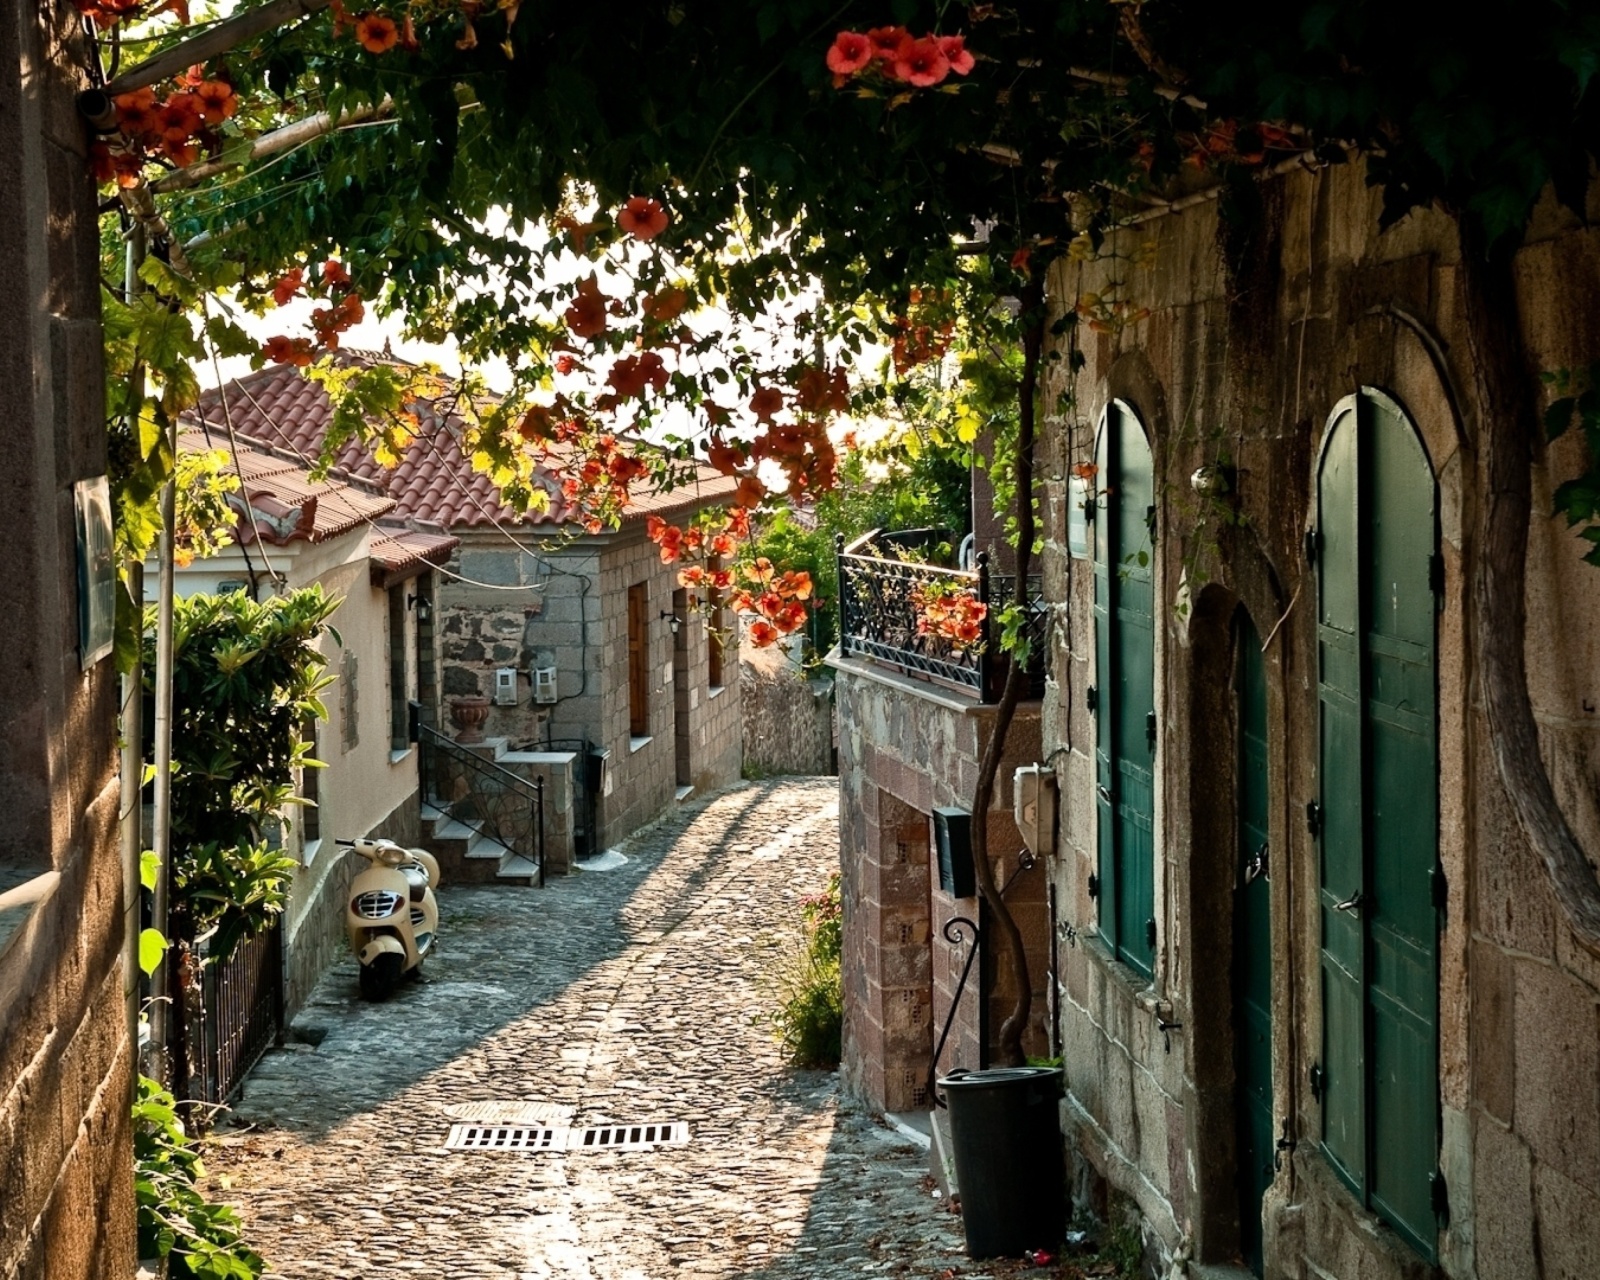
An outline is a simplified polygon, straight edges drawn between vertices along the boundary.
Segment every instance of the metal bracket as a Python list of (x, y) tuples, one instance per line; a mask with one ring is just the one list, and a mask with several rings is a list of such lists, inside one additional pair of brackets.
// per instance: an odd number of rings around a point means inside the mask
[(1263, 841), (1246, 867), (1244, 877), (1243, 884), (1246, 888), (1258, 878), (1267, 877), (1269, 848), (1268, 841)]
[(1273, 1164), (1274, 1173), (1281, 1172), (1283, 1164), (1283, 1156), (1285, 1152), (1292, 1154), (1298, 1144), (1292, 1135), (1290, 1118), (1286, 1116), (1281, 1120), (1280, 1135), (1276, 1143)]
[(1169, 1021), (1157, 1012), (1157, 1029), (1162, 1032), (1164, 1039), (1164, 1047), (1166, 1054), (1170, 1055), (1171, 1049), (1170, 1032), (1182, 1029), (1183, 1025), (1180, 1021)]
[(1359, 912), (1364, 903), (1364, 896), (1361, 890), (1357, 889), (1348, 898), (1334, 904), (1332, 909), (1341, 912)]
[(1314, 1100), (1321, 1103), (1326, 1085), (1326, 1073), (1319, 1062), (1313, 1062), (1309, 1072), (1310, 1086)]
[(1306, 804), (1305, 813), (1308, 830), (1311, 836), (1315, 839), (1320, 833), (1322, 818), (1322, 810), (1319, 803), (1312, 801)]
[(1096, 686), (1092, 685), (1087, 685), (1085, 691), (1085, 696), (1086, 710), (1092, 715), (1097, 713), (1098, 707), (1098, 691)]
[(1441, 1227), (1449, 1226), (1450, 1213), (1447, 1183), (1441, 1170), (1436, 1169), (1429, 1179), (1431, 1202), (1431, 1206)]
[(1309, 563), (1315, 564), (1318, 558), (1320, 535), (1316, 529), (1310, 529), (1305, 532), (1304, 549), (1306, 558)]
[(1146, 736), (1150, 751), (1154, 753), (1156, 748), (1157, 732), (1157, 717), (1155, 711), (1151, 709), (1146, 716)]
[(1096, 874), (1091, 872), (1089, 876), (1087, 888), (1089, 896), (1093, 899), (1098, 899), (1101, 889), (1099, 878)]

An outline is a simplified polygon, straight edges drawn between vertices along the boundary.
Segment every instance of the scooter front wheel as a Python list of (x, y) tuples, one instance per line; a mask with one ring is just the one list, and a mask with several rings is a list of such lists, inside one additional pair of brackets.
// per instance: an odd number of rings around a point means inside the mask
[(397, 987), (402, 973), (403, 957), (392, 952), (383, 952), (376, 956), (371, 963), (361, 966), (360, 977), (361, 996), (368, 1001), (382, 1001)]

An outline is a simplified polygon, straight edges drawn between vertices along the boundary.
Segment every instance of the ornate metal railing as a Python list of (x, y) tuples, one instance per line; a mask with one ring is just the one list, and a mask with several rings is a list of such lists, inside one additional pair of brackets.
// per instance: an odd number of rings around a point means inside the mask
[(541, 888), (545, 883), (544, 779), (537, 777), (528, 779), (465, 747), (427, 725), (418, 725), (422, 800), (481, 832), (511, 852), (537, 863)]
[[(282, 934), (280, 923), (238, 942), (225, 958), (212, 959), (208, 937), (196, 943), (190, 962), (198, 966), (198, 981), (186, 986), (183, 1005), (186, 1027), (187, 1086), (179, 1088), (185, 1100), (214, 1106), (226, 1104), (238, 1090), (246, 1074), (274, 1042), (282, 1026), (284, 1000)], [(197, 1118), (208, 1124), (209, 1113), (195, 1112)]]
[[(866, 658), (990, 702), (999, 700), (1008, 661), (1000, 649), (999, 611), (1013, 600), (1015, 577), (989, 574), (986, 554), (979, 554), (974, 570), (953, 569), (904, 556), (908, 549), (927, 545), (935, 531), (917, 531), (904, 535), (870, 532), (846, 546), (842, 538), (837, 541), (841, 656)], [(965, 648), (938, 634), (919, 634), (916, 592), (938, 582), (970, 591), (988, 607), (981, 640)], [(1042, 695), (1048, 618), (1037, 575), (1029, 575), (1029, 605), (1023, 631), (1031, 642), (1028, 696)]]

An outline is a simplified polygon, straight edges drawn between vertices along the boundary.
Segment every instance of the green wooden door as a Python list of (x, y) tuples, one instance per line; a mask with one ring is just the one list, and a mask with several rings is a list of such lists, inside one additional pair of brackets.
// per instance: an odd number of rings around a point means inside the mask
[(1438, 1231), (1432, 1195), (1439, 1139), (1437, 914), (1433, 891), (1438, 858), (1434, 561), (1436, 501), (1432, 470), (1417, 434), (1396, 404), (1377, 393), (1365, 392), (1341, 405), (1331, 426), (1319, 477), (1320, 525), (1319, 693), (1322, 712), (1321, 835), (1325, 1068), (1324, 1145), (1340, 1172), (1376, 1211), (1431, 1261)]
[(1266, 681), (1259, 634), (1242, 610), (1234, 633), (1238, 655), (1236, 677), (1238, 739), (1236, 784), (1237, 826), (1234, 909), (1233, 980), (1236, 1145), (1241, 1254), (1256, 1275), (1263, 1274), (1262, 1201), (1273, 1179), (1272, 1008), (1270, 853), (1268, 842), (1268, 779)]
[(1117, 401), (1108, 409), (1097, 444), (1097, 465), (1103, 497), (1095, 527), (1095, 618), (1097, 673), (1096, 730), (1099, 913), (1102, 936), (1120, 959), (1147, 976), (1152, 972), (1154, 949), (1153, 865), (1153, 768), (1155, 747), (1153, 569), (1154, 494), (1151, 453), (1143, 429), (1131, 409)]

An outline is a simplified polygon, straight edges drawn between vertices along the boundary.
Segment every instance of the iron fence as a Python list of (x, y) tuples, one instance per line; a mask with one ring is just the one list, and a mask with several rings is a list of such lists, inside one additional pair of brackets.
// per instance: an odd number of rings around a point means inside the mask
[(275, 922), (270, 928), (241, 940), (225, 958), (211, 957), (209, 939), (199, 940), (190, 956), (198, 966), (198, 981), (188, 985), (184, 1001), (188, 1078), (186, 1100), (216, 1106), (230, 1102), (249, 1071), (278, 1037), (283, 1022), (283, 944), (281, 923)]
[[(986, 554), (979, 554), (972, 571), (947, 567), (907, 556), (938, 538), (937, 531), (917, 530), (902, 534), (868, 533), (847, 546), (841, 537), (837, 542), (841, 655), (867, 658), (989, 702), (999, 700), (1009, 660), (1000, 650), (999, 612), (1014, 601), (1015, 575), (990, 575)], [(918, 627), (921, 611), (916, 597), (933, 586), (969, 591), (987, 607), (979, 641), (963, 647), (947, 637)], [(1042, 696), (1048, 616), (1038, 575), (1030, 575), (1021, 633), (1030, 643), (1027, 697)]]
[(510, 852), (537, 863), (540, 887), (545, 885), (545, 845), (544, 778), (526, 779), (426, 725), (418, 725), (422, 799), (441, 811), (484, 834)]

